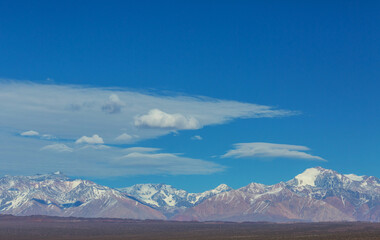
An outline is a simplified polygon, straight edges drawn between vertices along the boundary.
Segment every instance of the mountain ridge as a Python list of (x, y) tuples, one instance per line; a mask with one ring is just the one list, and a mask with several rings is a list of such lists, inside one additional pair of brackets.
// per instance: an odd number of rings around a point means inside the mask
[(184, 190), (175, 188), (173, 186), (161, 183), (159, 184), (137, 184), (130, 187), (122, 188), (117, 189), (127, 196), (132, 197), (142, 202), (155, 209), (162, 211), (165, 215), (170, 216), (176, 213), (181, 211), (186, 208), (192, 207), (198, 204), (204, 200), (210, 197), (218, 194), (224, 192), (232, 190), (233, 189), (225, 184), (221, 184), (215, 188), (210, 190), (205, 191), (200, 193), (190, 193)]
[(71, 179), (62, 174), (42, 174), (44, 175), (26, 176), (6, 176), (0, 179), (0, 214), (9, 214), (22, 216), (29, 215), (70, 216), (79, 217), (113, 217), (126, 218), (149, 219), (166, 219), (163, 214), (130, 198), (126, 198), (117, 191), (108, 187), (100, 185), (88, 180), (75, 179)]
[(5, 176), (0, 179), (0, 214), (27, 215), (69, 216), (82, 217), (107, 217), (141, 219), (160, 219), (210, 221), (271, 221), (275, 222), (304, 221), (314, 222), (323, 221), (369, 221), (380, 222), (380, 180), (372, 176), (349, 174), (341, 174), (333, 170), (316, 167), (307, 169), (288, 181), (271, 185), (267, 185), (253, 182), (238, 189), (233, 189), (226, 185), (222, 184), (213, 189), (199, 193), (191, 193), (166, 184), (137, 184), (126, 188), (114, 189), (100, 185), (88, 180), (72, 179), (60, 172), (30, 176)]
[(232, 221), (274, 221), (278, 222), (295, 221), (380, 221), (380, 181), (378, 178), (365, 176), (361, 177), (353, 174), (346, 175), (340, 174), (332, 170), (317, 167), (307, 169), (296, 177), (286, 182), (282, 182), (272, 185), (268, 185), (251, 183), (244, 187), (224, 193), (208, 199), (202, 203), (175, 216), (174, 219), (181, 220), (188, 220), (211, 221), (215, 220)]

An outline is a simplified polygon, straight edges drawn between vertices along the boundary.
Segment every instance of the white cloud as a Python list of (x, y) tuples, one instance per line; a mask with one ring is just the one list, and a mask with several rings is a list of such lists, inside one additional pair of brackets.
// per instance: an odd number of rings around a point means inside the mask
[(135, 136), (132, 136), (126, 133), (124, 133), (115, 138), (116, 141), (123, 142), (127, 142), (131, 141), (134, 137)]
[(40, 137), (43, 139), (52, 140), (52, 139), (56, 139), (57, 138), (52, 135), (48, 134), (44, 134)]
[(102, 106), (102, 111), (112, 114), (116, 113), (120, 113), (123, 106), (124, 108), (125, 104), (125, 103), (120, 100), (118, 95), (116, 94), (112, 94), (109, 96), (109, 100)]
[(42, 134), (36, 131), (32, 130), (29, 131), (23, 132), (19, 135), (29, 137), (33, 136), (34, 137), (38, 137), (40, 139), (49, 140), (56, 139), (56, 137), (50, 134)]
[(190, 117), (186, 117), (181, 114), (177, 113), (171, 114), (166, 113), (158, 109), (151, 109), (147, 114), (135, 117), (135, 126), (140, 127), (156, 128), (177, 129), (181, 130), (182, 129), (197, 129), (201, 128), (201, 126), (197, 119), (191, 116)]
[(48, 145), (41, 148), (41, 150), (45, 150), (59, 152), (73, 152), (73, 149), (64, 144), (50, 144), (52, 145)]
[(23, 136), (38, 136), (39, 134), (39, 132), (32, 130), (28, 131), (26, 131), (21, 133), (20, 135)]
[(225, 154), (221, 157), (245, 158), (249, 157), (254, 158), (254, 157), (263, 158), (268, 157), (291, 158), (314, 160), (327, 161), (319, 156), (315, 156), (304, 152), (310, 150), (309, 148), (304, 146), (283, 144), (278, 144), (258, 142), (254, 142), (252, 143), (239, 143), (234, 145), (235, 149), (230, 150)]
[(203, 139), (200, 135), (196, 135), (191, 138), (193, 140), (202, 140)]
[(102, 144), (104, 143), (103, 138), (102, 139), (99, 135), (95, 134), (91, 137), (83, 136), (81, 138), (77, 139), (75, 143), (79, 144), (83, 143), (94, 144)]

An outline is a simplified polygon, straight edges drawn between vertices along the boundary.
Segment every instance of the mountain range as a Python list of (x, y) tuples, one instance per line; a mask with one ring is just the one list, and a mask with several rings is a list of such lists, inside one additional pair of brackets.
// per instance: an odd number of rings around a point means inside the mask
[(167, 219), (162, 213), (130, 198), (125, 197), (117, 190), (102, 186), (90, 181), (77, 179), (70, 179), (59, 172), (52, 174), (29, 176), (18, 176), (14, 177), (10, 176), (6, 176), (0, 179), (0, 214), (10, 214), (19, 216), (36, 215), (63, 216), (86, 217), (107, 217), (122, 218), (145, 219)]
[(131, 197), (153, 208), (157, 209), (169, 217), (186, 209), (196, 206), (204, 200), (219, 194), (233, 189), (225, 184), (220, 185), (214, 189), (206, 191), (202, 193), (189, 193), (184, 190), (179, 190), (175, 188), (170, 185), (162, 184), (136, 184), (136, 185), (129, 187), (117, 189), (123, 194), (127, 197)]
[(129, 187), (114, 189), (86, 180), (76, 179), (71, 179), (59, 172), (52, 174), (29, 176), (7, 176), (0, 178), (0, 214), (9, 214), (22, 216), (29, 215), (48, 215), (53, 216), (100, 217), (142, 219), (166, 219), (184, 221), (192, 220), (201, 221), (262, 221), (285, 222), (304, 221), (308, 222), (331, 221), (369, 221), (380, 222), (380, 180), (372, 176), (358, 176), (354, 174), (341, 174), (332, 170), (317, 167), (308, 169), (286, 182), (282, 182), (272, 185), (253, 183), (235, 190), (224, 184), (220, 185), (214, 189), (200, 193), (192, 193), (163, 184), (139, 184)]

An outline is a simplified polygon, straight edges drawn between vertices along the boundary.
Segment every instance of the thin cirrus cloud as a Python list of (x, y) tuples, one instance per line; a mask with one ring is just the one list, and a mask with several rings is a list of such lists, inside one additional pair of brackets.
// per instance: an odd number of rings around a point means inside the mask
[(156, 152), (162, 150), (159, 148), (143, 147), (132, 147), (128, 148), (124, 148), (123, 151), (123, 152), (127, 153), (140, 152), (138, 153), (151, 152)]
[(312, 155), (305, 152), (310, 150), (308, 147), (296, 145), (280, 144), (269, 143), (257, 142), (252, 143), (239, 143), (234, 145), (234, 149), (228, 151), (226, 154), (222, 155), (223, 158), (231, 157), (234, 158), (270, 158), (268, 157), (275, 158), (292, 158), (301, 159), (312, 160), (327, 161), (319, 156)]
[(136, 136), (132, 136), (132, 135), (125, 133), (123, 133), (114, 139), (119, 142), (129, 142), (133, 140), (135, 137), (136, 139)]
[[(72, 148), (63, 144), (51, 144), (39, 149), (46, 153), (42, 158), (35, 161), (34, 164), (44, 166), (46, 172), (57, 170), (57, 161), (59, 164), (59, 169), (70, 175), (91, 176), (101, 177), (116, 176), (153, 175), (202, 175), (225, 171), (225, 166), (209, 161), (187, 157), (180, 154), (158, 152), (162, 149), (145, 147), (133, 147), (125, 149), (101, 145), (96, 145), (90, 144), (83, 146), (73, 144)], [(23, 162), (17, 162), (21, 165)]]
[(201, 128), (201, 126), (197, 119), (191, 116), (187, 117), (181, 114), (177, 113), (170, 114), (162, 111), (158, 109), (152, 109), (146, 114), (136, 117), (134, 124), (138, 127), (157, 128), (174, 129), (178, 130), (191, 129), (197, 129)]
[(141, 173), (146, 171), (146, 169), (150, 169), (150, 174), (161, 174), (182, 175), (199, 174), (203, 175), (222, 171), (226, 168), (224, 166), (211, 162), (198, 159), (189, 158), (170, 153), (162, 153), (140, 152), (131, 152), (121, 157), (117, 160), (119, 165), (128, 168), (134, 168), (136, 171)]
[(50, 134), (44, 134), (40, 137), (43, 139), (50, 140), (56, 139), (56, 137)]
[(87, 144), (89, 145), (85, 145), (79, 148), (78, 150), (83, 150), (92, 149), (99, 150), (110, 149), (111, 147), (106, 145), (100, 144)]
[(30, 131), (26, 131), (19, 134), (22, 136), (38, 136), (39, 134), (39, 132), (32, 130), (28, 130)]
[(68, 146), (64, 144), (59, 144), (59, 143), (57, 144), (52, 144), (45, 146), (41, 148), (42, 151), (46, 151), (61, 152), (73, 152), (73, 148), (69, 147)]
[(38, 132), (34, 130), (30, 130), (28, 131), (22, 132), (21, 131), (20, 136), (27, 137), (36, 137), (40, 139), (47, 140), (51, 140), (56, 139), (56, 137), (50, 134), (41, 134)]
[(80, 144), (84, 143), (91, 144), (102, 144), (104, 143), (103, 138), (96, 134), (95, 133), (92, 137), (84, 136), (81, 137), (75, 141), (75, 143)]
[(203, 139), (200, 135), (196, 135), (190, 138), (193, 140), (202, 140)]

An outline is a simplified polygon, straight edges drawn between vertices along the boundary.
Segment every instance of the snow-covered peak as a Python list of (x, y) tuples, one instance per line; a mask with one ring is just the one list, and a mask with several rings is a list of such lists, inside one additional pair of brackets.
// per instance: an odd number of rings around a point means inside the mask
[(188, 198), (188, 200), (191, 204), (196, 205), (205, 200), (206, 199), (219, 194), (225, 192), (232, 190), (232, 188), (225, 184), (221, 184), (214, 189), (210, 190), (200, 193), (189, 193)]
[(164, 192), (171, 193), (184, 192), (183, 190), (179, 190), (175, 188), (170, 185), (164, 184), (154, 184), (148, 183), (146, 184), (137, 184), (130, 187), (120, 188), (119, 187), (119, 191), (133, 195), (138, 195), (148, 197), (148, 198), (159, 192), (163, 191)]
[(364, 176), (360, 176), (353, 174), (345, 174), (344, 176), (353, 181), (362, 181), (364, 180)]
[(218, 192), (228, 191), (231, 190), (231, 186), (230, 188), (229, 186), (225, 184), (221, 184), (214, 189), (214, 190)]
[(251, 182), (253, 183), (248, 184), (248, 185), (241, 188), (240, 189), (244, 191), (255, 192), (260, 191), (266, 187), (268, 186), (260, 183)]
[(175, 188), (170, 185), (162, 184), (137, 184), (131, 187), (121, 188), (117, 190), (128, 196), (138, 200), (150, 206), (161, 210), (165, 212), (169, 215), (178, 210), (184, 208), (191, 207), (201, 202), (206, 199), (221, 193), (233, 189), (225, 184), (221, 184), (214, 189), (210, 190), (200, 193), (188, 193), (187, 191)]
[(124, 194), (139, 200), (140, 201), (149, 205), (157, 208), (164, 207), (172, 207), (177, 205), (180, 199), (184, 198), (189, 194), (183, 190), (179, 190), (175, 188), (170, 185), (162, 184), (151, 184), (137, 184), (130, 187), (123, 188), (117, 189)]
[(344, 174), (344, 175), (337, 172), (329, 169), (325, 169), (321, 167), (314, 167), (316, 168), (311, 168), (307, 169), (302, 173), (296, 176), (295, 179), (297, 180), (298, 186), (311, 186), (315, 187), (318, 183), (319, 185), (323, 183), (324, 180), (325, 184), (327, 180), (329, 182), (333, 181), (341, 183), (343, 187), (344, 186), (351, 184), (353, 182), (360, 182), (365, 180), (368, 178), (365, 176), (360, 176), (353, 174)]
[(311, 186), (315, 186), (315, 182), (319, 174), (323, 171), (322, 168), (318, 167), (316, 168), (311, 168), (307, 169), (302, 173), (296, 176), (295, 179), (297, 180), (298, 184), (298, 186), (304, 186), (308, 185)]
[(360, 176), (353, 174), (341, 174), (333, 170), (317, 167), (306, 169), (305, 171), (286, 183), (287, 188), (300, 194), (303, 196), (307, 196), (322, 199), (328, 196), (335, 196), (347, 198), (351, 192), (359, 192), (364, 200), (365, 195), (368, 201), (371, 197), (369, 196), (380, 195), (380, 180), (374, 177)]

